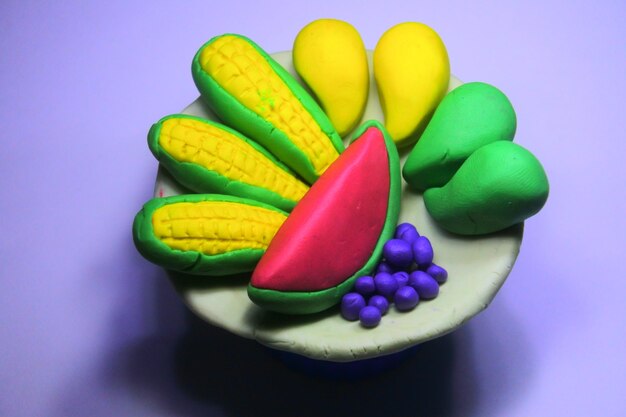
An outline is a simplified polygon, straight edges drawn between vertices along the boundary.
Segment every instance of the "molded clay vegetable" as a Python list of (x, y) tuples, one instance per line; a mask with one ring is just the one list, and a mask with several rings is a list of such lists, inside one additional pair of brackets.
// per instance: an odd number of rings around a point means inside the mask
[(226, 275), (252, 271), (277, 231), (287, 217), (286, 213), (276, 208), (251, 200), (231, 196), (204, 194), (194, 194), (151, 199), (136, 216), (133, 225), (133, 236), (135, 245), (140, 253), (148, 260), (165, 268), (190, 274), (207, 275)]
[(262, 145), (311, 184), (325, 171), (344, 149), (343, 143), (327, 117), (315, 101), (297, 82), (291, 75), (250, 39), (238, 35), (226, 34), (212, 39), (200, 48), (192, 61), (192, 76), (202, 96), (221, 120)]
[(181, 184), (198, 193), (216, 193), (233, 195), (252, 199), (272, 205), (289, 212), (308, 190), (308, 186), (294, 176), (292, 172), (259, 145), (226, 126), (197, 117), (179, 114), (164, 117), (152, 127), (148, 135), (149, 148), (158, 160), (172, 175)]

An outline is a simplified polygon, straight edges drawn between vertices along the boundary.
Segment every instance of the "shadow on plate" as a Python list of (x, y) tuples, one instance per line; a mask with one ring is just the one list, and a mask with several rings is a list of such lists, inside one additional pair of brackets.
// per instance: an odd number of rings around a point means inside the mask
[(206, 289), (237, 286), (246, 286), (250, 279), (250, 273), (244, 273), (231, 275), (210, 277), (210, 278), (173, 271), (168, 271), (167, 274), (171, 281), (174, 287), (178, 292), (182, 293), (189, 289)]
[[(151, 281), (144, 294), (151, 310), (156, 306), (157, 320), (163, 322), (163, 329), (156, 328), (154, 334), (123, 347), (104, 359), (105, 367), (88, 373), (104, 378), (106, 385), (123, 393), (141, 394), (134, 400), (162, 409), (164, 415), (206, 416), (329, 416), (336, 415), (387, 416), (454, 415), (454, 373), (459, 346), (463, 346), (471, 335), (465, 329), (421, 345), (417, 351), (407, 351), (396, 358), (395, 367), (386, 371), (376, 368), (373, 376), (360, 378), (359, 371), (348, 371), (344, 376), (334, 367), (331, 372), (313, 368), (299, 360), (295, 362), (281, 353), (207, 324), (186, 309), (163, 273), (159, 276), (145, 278)], [(174, 320), (183, 328), (174, 332), (171, 321), (173, 317), (182, 317), (184, 321)], [(472, 374), (467, 372), (464, 377), (470, 390), (474, 384)], [(470, 404), (464, 403), (464, 410), (471, 411)]]
[(453, 374), (457, 346), (463, 344), (461, 333), (448, 335), (397, 355), (375, 359), (365, 368), (348, 364), (328, 364), (271, 350), (249, 340), (242, 339), (207, 325), (198, 318), (190, 316), (188, 330), (176, 346), (174, 354), (176, 376), (181, 388), (198, 401), (219, 405), (225, 411), (224, 415), (241, 416), (306, 416), (337, 415), (386, 416), (453, 415)]
[[(427, 416), (480, 415), (487, 409), (492, 415), (508, 408), (528, 384), (532, 369), (526, 340), (518, 322), (502, 304), (494, 314), (484, 316), (452, 333), (421, 345), (413, 351), (405, 351), (391, 369), (370, 372), (370, 376), (342, 374), (336, 368), (329, 374), (315, 368), (315, 362), (303, 367), (302, 360), (295, 364), (279, 352), (273, 351), (255, 342), (209, 325), (186, 309), (162, 270), (152, 270), (157, 276), (142, 276), (143, 284), (132, 297), (146, 311), (153, 312), (153, 332), (133, 340), (104, 356), (99, 368), (81, 370), (82, 378), (97, 378), (110, 393), (116, 391), (126, 402), (131, 397), (137, 408), (161, 409), (165, 415), (206, 416), (344, 416), (348, 415), (373, 416)], [(62, 405), (65, 410), (90, 411), (93, 406), (71, 395)], [(129, 300), (125, 298), (125, 304), (119, 306), (119, 314), (127, 314)], [(120, 329), (114, 326), (111, 331), (116, 335)], [(513, 357), (516, 366), (510, 366)]]

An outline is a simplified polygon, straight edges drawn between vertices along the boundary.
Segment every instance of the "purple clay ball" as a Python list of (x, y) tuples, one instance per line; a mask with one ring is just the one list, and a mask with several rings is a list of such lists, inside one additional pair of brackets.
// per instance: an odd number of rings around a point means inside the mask
[(395, 237), (406, 241), (412, 243), (420, 236), (417, 230), (412, 224), (408, 223), (403, 223), (396, 228), (396, 232)]
[(416, 227), (409, 223), (402, 223), (396, 227), (394, 238), (398, 239), (402, 239), (405, 232), (409, 230), (417, 232)]
[(394, 273), (393, 276), (396, 280), (398, 284), (398, 288), (408, 285), (409, 275), (409, 273), (404, 271), (401, 271)]
[(389, 307), (389, 303), (386, 298), (381, 295), (374, 295), (369, 299), (368, 306), (372, 306), (378, 308), (381, 313), (381, 315), (383, 315), (387, 313)]
[(373, 276), (363, 276), (358, 278), (355, 282), (354, 288), (356, 292), (364, 296), (368, 296), (374, 294), (376, 289)]
[(387, 262), (388, 263), (398, 268), (408, 268), (413, 262), (413, 255), (411, 245), (403, 239), (389, 239), (383, 247), (383, 255)]
[(425, 272), (435, 279), (438, 283), (438, 284), (442, 284), (446, 282), (447, 280), (448, 274), (446, 270), (440, 266), (439, 266), (435, 264), (430, 264), (432, 265), (429, 265)]
[(431, 276), (424, 271), (416, 270), (411, 273), (409, 277), (409, 286), (415, 289), (419, 295), (420, 298), (425, 299), (431, 299), (437, 297), (439, 290), (439, 286), (436, 280)]
[(391, 299), (397, 290), (398, 288), (398, 284), (395, 278), (391, 274), (383, 272), (379, 272), (381, 273), (376, 274), (374, 278), (377, 293), (387, 298), (387, 299)]
[(395, 270), (392, 266), (385, 262), (381, 262), (378, 266), (377, 269), (376, 273), (382, 272), (393, 273), (396, 271)]
[(378, 308), (373, 306), (366, 306), (360, 311), (359, 316), (360, 321), (363, 326), (367, 328), (372, 328), (377, 326), (380, 322), (382, 314)]
[(360, 294), (353, 292), (345, 294), (342, 298), (341, 303), (341, 313), (343, 317), (347, 320), (352, 321), (359, 319), (359, 313), (366, 305), (364, 297)]
[(418, 303), (420, 298), (418, 293), (412, 286), (406, 286), (401, 288), (395, 293), (394, 300), (397, 309), (401, 311), (408, 311), (414, 308)]
[(415, 262), (418, 266), (423, 265), (428, 265), (432, 263), (433, 258), (434, 254), (432, 246), (429, 240), (425, 236), (420, 236), (413, 242), (412, 247), (413, 257)]

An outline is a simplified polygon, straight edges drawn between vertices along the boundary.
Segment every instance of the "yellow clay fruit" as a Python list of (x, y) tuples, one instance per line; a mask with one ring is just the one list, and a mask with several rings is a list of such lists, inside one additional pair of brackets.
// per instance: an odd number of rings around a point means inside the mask
[(406, 146), (415, 142), (424, 129), (437, 106), (446, 93), (450, 77), (450, 68), (446, 48), (438, 34), (431, 28), (421, 23), (407, 22), (396, 25), (385, 32), (376, 46), (374, 53), (374, 74), (385, 119), (385, 126), (398, 146)]
[(305, 26), (296, 37), (293, 48), (293, 58), (295, 69), (315, 95), (337, 131), (342, 136), (347, 135), (359, 122), (364, 112), (368, 97), (369, 87), (369, 75), (366, 51), (362, 40), (356, 29), (347, 22), (333, 19), (319, 19)]

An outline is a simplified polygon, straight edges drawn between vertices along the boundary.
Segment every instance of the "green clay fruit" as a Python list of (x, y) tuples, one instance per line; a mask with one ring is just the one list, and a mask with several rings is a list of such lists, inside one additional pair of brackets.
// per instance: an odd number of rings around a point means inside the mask
[(442, 187), (428, 189), (424, 194), (424, 202), (429, 213), (440, 226), (451, 232), (466, 235), (477, 235), (495, 232), (521, 222), (537, 213), (546, 202), (549, 191), (548, 179), (540, 162), (527, 150), (516, 144), (506, 141), (498, 141), (484, 146), (477, 150), (466, 160), (448, 183)]
[(498, 89), (488, 84), (477, 82), (464, 84), (447, 94), (439, 105), (420, 139), (411, 152), (403, 168), (403, 177), (411, 187), (417, 190), (423, 190), (433, 187), (440, 187), (446, 184), (467, 158), (477, 149), (489, 143), (501, 140), (512, 141), (516, 130), (516, 117), (515, 112), (508, 98)]

